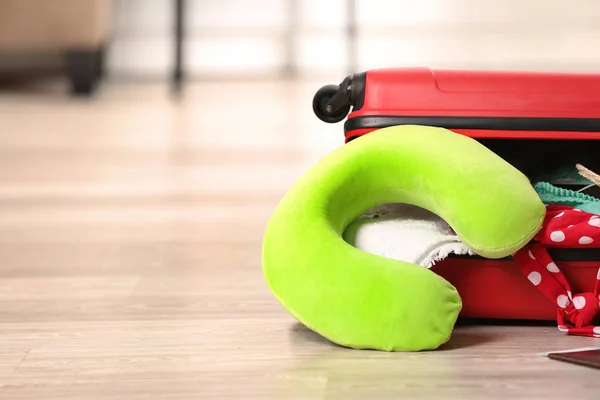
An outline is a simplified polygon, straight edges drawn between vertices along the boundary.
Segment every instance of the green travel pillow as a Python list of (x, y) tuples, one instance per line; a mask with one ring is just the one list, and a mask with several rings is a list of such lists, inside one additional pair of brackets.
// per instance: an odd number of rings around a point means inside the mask
[(356, 139), (329, 154), (301, 176), (281, 201), (271, 217), (264, 236), (262, 261), (265, 279), (274, 296), (292, 316), (310, 329), (337, 344), (350, 348), (395, 351), (433, 350), (448, 341), (462, 306), (461, 298), (454, 287), (443, 278), (426, 268), (359, 250), (343, 240), (342, 234), (350, 223), (375, 206), (393, 203), (408, 203), (428, 210), (443, 218), (475, 253), (488, 258), (501, 258), (511, 255), (531, 240), (541, 227), (546, 209), (528, 180), (522, 173), (475, 140), (442, 128), (418, 126), (396, 126), (378, 130)]

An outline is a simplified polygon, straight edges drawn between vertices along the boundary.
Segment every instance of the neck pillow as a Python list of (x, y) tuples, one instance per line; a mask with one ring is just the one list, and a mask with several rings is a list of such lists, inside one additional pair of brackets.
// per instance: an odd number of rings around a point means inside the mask
[(282, 199), (269, 220), (263, 240), (263, 273), (270, 290), (283, 307), (302, 324), (336, 344), (350, 348), (392, 351), (434, 350), (449, 340), (462, 306), (460, 295), (451, 284), (427, 268), (359, 250), (344, 241), (342, 235), (350, 223), (373, 207), (394, 203), (405, 203), (421, 207), (443, 218), (474, 253), (487, 258), (502, 258), (514, 253), (530, 241), (541, 228), (546, 208), (525, 175), (475, 140), (442, 128), (418, 126), (396, 126), (378, 130), (358, 138), (332, 152), (303, 174)]

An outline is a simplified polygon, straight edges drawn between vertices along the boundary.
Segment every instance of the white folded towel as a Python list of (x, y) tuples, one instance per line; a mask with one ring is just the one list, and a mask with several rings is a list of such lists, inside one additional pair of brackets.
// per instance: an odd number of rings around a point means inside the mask
[(375, 208), (360, 217), (347, 228), (343, 236), (348, 243), (364, 251), (382, 256), (416, 264), (428, 268), (452, 254), (463, 255), (475, 255), (472, 251), (463, 243), (452, 229), (442, 218), (422, 208), (406, 204), (390, 204)]

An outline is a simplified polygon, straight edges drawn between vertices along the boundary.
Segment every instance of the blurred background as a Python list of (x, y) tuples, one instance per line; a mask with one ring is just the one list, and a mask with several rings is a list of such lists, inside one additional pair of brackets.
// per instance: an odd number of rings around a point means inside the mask
[[(370, 68), (416, 66), (444, 68), (600, 71), (600, 54), (595, 47), (600, 40), (600, 4), (595, 0), (548, 1), (540, 0), (133, 0), (0, 0), (0, 237), (8, 244), (20, 239), (36, 250), (40, 241), (101, 239), (136, 241), (148, 236), (160, 240), (215, 240), (223, 234), (229, 240), (257, 244), (274, 205), (296, 178), (318, 159), (344, 143), (342, 124), (323, 124), (312, 112), (312, 96), (322, 85), (340, 82), (345, 75)], [(236, 230), (242, 216), (246, 234)]]
[[(0, 0), (0, 259), (9, 277), (50, 261), (43, 249), (51, 243), (54, 256), (77, 254), (77, 242), (85, 252), (108, 251), (113, 260), (96, 259), (100, 264), (123, 263), (119, 252), (133, 242), (168, 249), (173, 241), (193, 242), (194, 251), (202, 243), (220, 243), (226, 251), (248, 247), (255, 264), (260, 258), (260, 242), (268, 217), (285, 191), (309, 166), (344, 142), (342, 123), (325, 125), (312, 112), (312, 97), (322, 85), (340, 82), (347, 74), (372, 68), (414, 66), (445, 68), (600, 71), (600, 2), (591, 0), (267, 0)], [(73, 266), (87, 271), (79, 258), (74, 256)]]
[[(261, 272), (261, 241), (268, 219), (283, 194), (301, 174), (323, 156), (344, 143), (343, 124), (324, 124), (312, 112), (312, 97), (322, 85), (340, 82), (348, 73), (382, 67), (423, 66), (443, 68), (600, 71), (600, 1), (593, 0), (0, 0), (0, 333), (0, 376), (8, 399), (45, 398), (82, 399), (82, 389), (103, 398), (173, 397), (178, 389), (197, 399), (230, 391), (244, 391), (244, 398), (282, 398), (281, 394), (268, 395), (286, 382), (296, 388), (328, 385), (292, 360), (341, 357), (330, 372), (338, 380), (340, 366), (349, 359), (297, 326), (266, 289)], [(462, 370), (442, 361), (448, 382)], [(294, 373), (283, 367), (288, 359)]]
[(1, 0), (0, 5), (0, 58), (4, 74), (18, 66), (20, 73), (33, 70), (49, 71), (58, 66), (86, 63), (81, 52), (101, 50), (105, 78), (111, 81), (139, 81), (168, 82), (181, 60), (181, 69), (188, 80), (235, 79), (338, 78), (347, 72), (379, 67), (421, 65), (452, 68), (592, 70), (598, 68), (600, 56), (593, 48), (600, 35), (600, 6), (593, 0), (554, 1), (534, 0), (422, 0), (417, 2), (406, 0), (180, 0), (57, 0), (50, 2), (39, 0)]

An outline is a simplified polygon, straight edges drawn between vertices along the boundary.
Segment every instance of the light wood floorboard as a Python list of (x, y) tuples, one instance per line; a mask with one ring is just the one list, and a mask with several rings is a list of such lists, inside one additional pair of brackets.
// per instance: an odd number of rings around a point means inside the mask
[(294, 321), (274, 300), (262, 279), (259, 250), (264, 227), (279, 198), (301, 173), (329, 151), (342, 144), (342, 125), (331, 126), (318, 122), (310, 110), (311, 95), (323, 82), (312, 83), (221, 83), (192, 85), (181, 103), (170, 101), (166, 86), (107, 84), (96, 100), (80, 101), (52, 93), (0, 93), (0, 396), (1, 400), (162, 399), (566, 399), (597, 399), (600, 392), (600, 372), (543, 358), (537, 352), (600, 344), (598, 340), (563, 335), (552, 326), (458, 326), (450, 343), (436, 352), (409, 354), (348, 350), (329, 343)]

